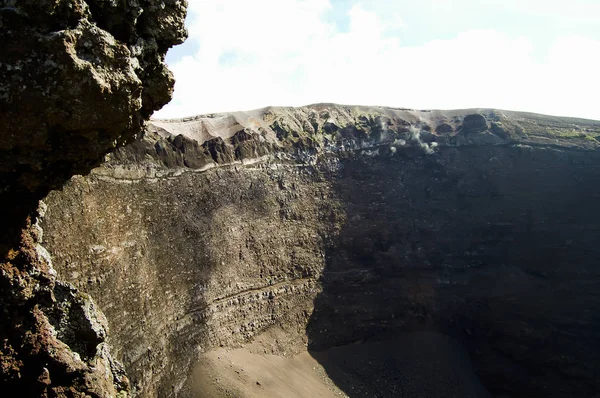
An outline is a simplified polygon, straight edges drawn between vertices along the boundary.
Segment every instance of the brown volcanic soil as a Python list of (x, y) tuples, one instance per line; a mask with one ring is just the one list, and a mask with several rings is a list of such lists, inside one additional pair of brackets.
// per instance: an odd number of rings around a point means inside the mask
[(232, 350), (220, 349), (205, 354), (196, 369), (193, 385), (194, 392), (190, 395), (201, 398), (224, 397), (341, 397), (346, 395), (339, 391), (328, 378), (325, 372), (315, 359), (305, 352), (290, 358), (282, 356), (250, 353), (246, 348)]
[(473, 372), (468, 354), (453, 338), (434, 332), (403, 333), (393, 341), (361, 343), (338, 347), (318, 352), (304, 352), (291, 358), (280, 356), (252, 353), (246, 349), (227, 350), (223, 349), (214, 350), (204, 355), (196, 369), (194, 387), (196, 397), (338, 397), (342, 396), (363, 397), (490, 397)]

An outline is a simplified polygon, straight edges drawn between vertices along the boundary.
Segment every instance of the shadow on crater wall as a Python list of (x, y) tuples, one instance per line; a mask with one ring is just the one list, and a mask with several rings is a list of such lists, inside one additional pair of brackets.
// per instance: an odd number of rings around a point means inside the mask
[[(351, 158), (344, 160), (342, 170), (332, 177), (335, 190), (345, 207), (346, 219), (341, 231), (328, 248), (326, 269), (322, 278), (323, 290), (315, 302), (315, 309), (307, 327), (310, 351), (325, 367), (330, 377), (350, 396), (409, 396), (414, 386), (404, 370), (412, 365), (398, 363), (398, 356), (406, 355), (405, 347), (432, 347), (421, 331), (436, 332), (434, 339), (454, 341), (468, 350), (476, 374), (491, 394), (509, 396), (591, 396), (600, 390), (597, 372), (600, 367), (600, 305), (596, 294), (600, 290), (599, 245), (600, 154), (593, 152), (563, 151), (511, 146), (444, 148), (429, 156), (408, 149), (388, 158)], [(437, 378), (440, 367), (469, 366), (449, 342), (438, 350), (425, 350), (422, 361), (413, 365)], [(461, 396), (445, 386), (427, 396)], [(469, 376), (468, 369), (455, 377), (457, 389)], [(368, 344), (362, 348), (341, 347), (353, 343)]]

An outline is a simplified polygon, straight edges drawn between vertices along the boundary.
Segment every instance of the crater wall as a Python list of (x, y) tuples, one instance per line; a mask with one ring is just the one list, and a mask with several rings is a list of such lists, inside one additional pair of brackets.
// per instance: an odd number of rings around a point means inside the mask
[(125, 396), (130, 392), (128, 380), (121, 365), (112, 357), (107, 340), (108, 331), (105, 318), (92, 298), (57, 277), (49, 253), (41, 244), (43, 232), (38, 222), (46, 208), (37, 204), (50, 190), (60, 188), (73, 174), (86, 174), (101, 163), (107, 153), (135, 139), (152, 113), (170, 100), (174, 81), (164, 62), (165, 54), (171, 46), (182, 43), (186, 36), (184, 21), (187, 3), (183, 0), (146, 1), (60, 0), (0, 0), (0, 180), (0, 306), (3, 311), (0, 326), (0, 383), (6, 396), (76, 397), (83, 396)]
[(199, 355), (217, 347), (248, 347), (253, 351), (289, 355), (304, 349), (319, 350), (349, 343), (383, 341), (401, 332), (428, 330), (452, 335), (469, 349), (476, 371), (490, 392), (512, 396), (592, 395), (598, 391), (598, 268), (598, 216), (594, 205), (599, 196), (598, 122), (490, 110), (422, 111), (328, 105), (299, 108), (278, 108), (169, 121), (155, 121), (142, 138), (113, 154), (89, 176), (73, 178), (61, 192), (53, 192), (44, 200), (48, 207), (43, 223), (45, 245), (52, 251), (58, 275), (94, 297), (108, 318), (116, 357), (123, 362), (136, 392), (143, 396), (188, 396), (187, 377)]

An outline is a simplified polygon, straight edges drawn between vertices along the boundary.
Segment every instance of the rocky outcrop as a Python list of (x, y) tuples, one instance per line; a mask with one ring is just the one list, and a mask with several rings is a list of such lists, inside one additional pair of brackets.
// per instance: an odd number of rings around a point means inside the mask
[(146, 1), (62, 0), (58, 1), (2, 0), (0, 5), (0, 187), (2, 227), (0, 231), (0, 303), (3, 313), (0, 329), (0, 382), (5, 393), (23, 396), (73, 396), (115, 397), (129, 394), (129, 384), (122, 368), (112, 357), (107, 342), (108, 331), (105, 318), (90, 297), (58, 279), (51, 263), (51, 255), (41, 246), (42, 232), (38, 222), (38, 201), (52, 189), (58, 188), (74, 174), (86, 174), (100, 163), (108, 152), (132, 140), (141, 132), (146, 119), (170, 99), (174, 79), (163, 62), (167, 49), (185, 39), (185, 0)]
[(107, 162), (86, 177), (77, 177), (45, 199), (49, 209), (43, 221), (44, 245), (50, 249), (59, 276), (96, 299), (109, 321), (116, 357), (124, 364), (135, 392), (142, 396), (187, 396), (190, 392), (189, 372), (199, 355), (216, 347), (245, 347), (256, 352), (288, 355), (308, 347), (315, 350), (351, 343), (382, 341), (404, 331), (429, 330), (451, 335), (469, 350), (477, 374), (493, 393), (509, 396), (588, 396), (598, 393), (598, 292), (596, 202), (600, 194), (596, 182), (600, 174), (600, 122), (492, 110), (424, 111), (327, 105), (298, 108), (273, 108), (152, 123), (142, 138), (108, 156)]
[(174, 81), (163, 60), (168, 48), (183, 41), (185, 37), (183, 22), (186, 2), (179, 0), (168, 0), (158, 3), (146, 1), (117, 2), (88, 0), (42, 1), (19, 1), (3, 0), (0, 4), (0, 22), (3, 32), (0, 50), (0, 116), (2, 122), (0, 178), (3, 204), (12, 199), (18, 204), (27, 195), (39, 196), (60, 185), (73, 174), (84, 174), (100, 162), (105, 154), (133, 138), (140, 131), (144, 121), (155, 111), (169, 101)]

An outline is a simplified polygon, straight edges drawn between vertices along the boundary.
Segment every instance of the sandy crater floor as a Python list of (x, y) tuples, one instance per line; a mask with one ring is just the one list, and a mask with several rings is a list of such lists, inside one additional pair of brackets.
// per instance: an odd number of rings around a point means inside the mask
[(483, 387), (473, 372), (468, 355), (458, 342), (447, 336), (432, 332), (404, 333), (394, 341), (364, 343), (332, 348), (321, 352), (304, 352), (292, 357), (251, 353), (245, 348), (232, 350), (222, 349), (212, 351), (204, 355), (196, 369), (194, 387), (195, 397), (490, 397), (489, 393)]

